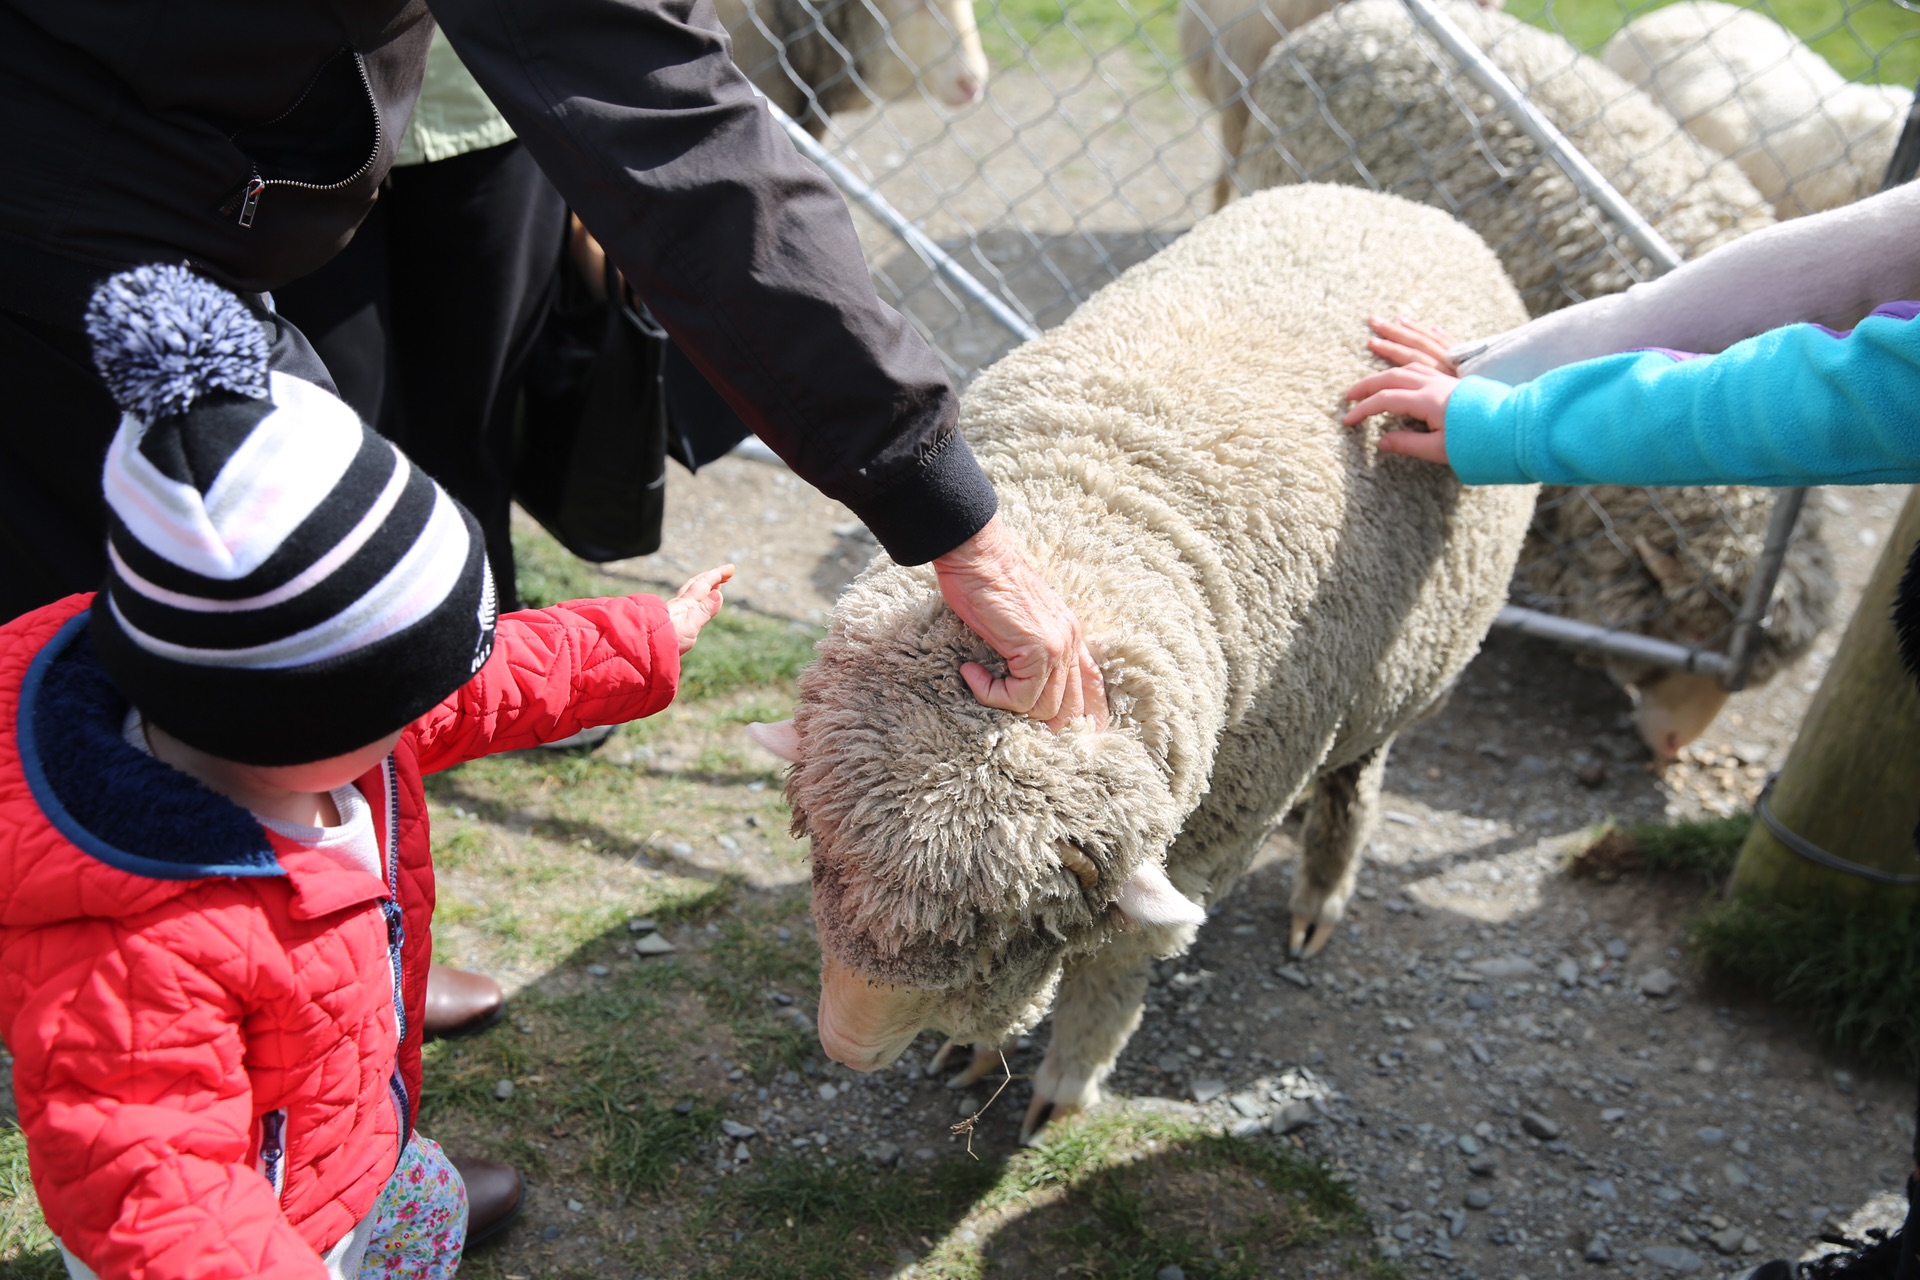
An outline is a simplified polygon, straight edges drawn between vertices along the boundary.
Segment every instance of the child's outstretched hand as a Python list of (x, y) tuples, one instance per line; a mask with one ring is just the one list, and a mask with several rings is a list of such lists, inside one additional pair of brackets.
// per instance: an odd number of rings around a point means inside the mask
[(722, 588), (734, 575), (735, 566), (728, 564), (697, 575), (686, 582), (666, 605), (669, 615), (678, 638), (679, 652), (683, 655), (693, 648), (702, 629), (721, 609), (723, 603)]
[(1368, 344), (1374, 353), (1401, 366), (1366, 377), (1345, 392), (1345, 398), (1355, 404), (1341, 419), (1350, 428), (1379, 413), (1400, 414), (1427, 423), (1429, 432), (1389, 431), (1382, 436), (1378, 445), (1382, 452), (1400, 454), (1439, 465), (1448, 465), (1444, 434), (1446, 405), (1458, 381), (1453, 363), (1446, 353), (1453, 343), (1442, 331), (1405, 320), (1385, 321), (1373, 316), (1369, 321), (1377, 336)]

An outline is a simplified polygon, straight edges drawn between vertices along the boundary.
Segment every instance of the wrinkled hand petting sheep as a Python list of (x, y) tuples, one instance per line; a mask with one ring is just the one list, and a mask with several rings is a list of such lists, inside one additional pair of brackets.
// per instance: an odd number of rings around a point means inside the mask
[(1091, 717), (1097, 729), (1108, 727), (1108, 711), (1102, 676), (1082, 636), (1080, 620), (1008, 534), (996, 514), (972, 539), (934, 561), (942, 595), (957, 616), (1008, 663), (1006, 673), (997, 677), (976, 661), (962, 664), (961, 675), (982, 705), (1039, 719), (1058, 731), (1077, 718)]

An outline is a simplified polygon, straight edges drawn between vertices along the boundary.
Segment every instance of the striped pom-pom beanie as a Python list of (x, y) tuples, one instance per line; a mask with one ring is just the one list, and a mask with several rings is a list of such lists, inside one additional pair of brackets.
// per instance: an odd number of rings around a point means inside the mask
[(102, 480), (109, 512), (109, 577), (91, 609), (92, 641), (109, 676), (142, 714), (187, 744), (223, 759), (266, 767), (328, 759), (366, 746), (407, 724), (471, 678), (491, 652), (496, 605), (480, 532), (471, 515), (335, 396), (305, 380), (268, 370), (265, 332), (239, 299), (182, 267), (143, 267), (111, 278), (95, 293), (85, 318), (97, 366), (124, 415), (109, 450)]

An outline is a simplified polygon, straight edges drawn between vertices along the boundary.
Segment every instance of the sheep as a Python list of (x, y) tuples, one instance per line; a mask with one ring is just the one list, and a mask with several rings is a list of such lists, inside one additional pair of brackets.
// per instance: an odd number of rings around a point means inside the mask
[(1850, 83), (1806, 44), (1764, 14), (1714, 0), (1685, 0), (1636, 18), (1613, 37), (1601, 53), (1605, 65), (1665, 106), (1698, 141), (1732, 160), (1773, 205), (1779, 218), (1787, 219), (1849, 203), (1877, 191), (1912, 103), (1912, 91), (1898, 86)]
[(967, 106), (982, 97), (988, 71), (971, 0), (716, 0), (719, 16), (733, 43), (733, 60), (768, 99), (798, 121), (816, 138), (824, 136), (828, 114), (906, 97), (918, 83), (935, 99), (950, 107)]
[[(1699, 646), (1724, 646), (1753, 576), (1775, 500), (1770, 491), (1732, 485), (1657, 490), (1602, 485), (1582, 490), (1551, 487), (1544, 489), (1532, 530), (1521, 553), (1513, 591), (1518, 603), (1595, 623)], [(1825, 508), (1820, 490), (1809, 491), (1789, 546), (1753, 657), (1748, 684), (1761, 685), (1807, 652), (1833, 620), (1838, 592), (1832, 556), (1821, 535)], [(1709, 726), (1729, 696), (1718, 678), (1609, 657), (1600, 664), (1634, 701), (1638, 731), (1658, 762), (1667, 763)]]
[[(1222, 208), (1234, 193), (1234, 158), (1241, 152), (1250, 115), (1245, 91), (1272, 46), (1293, 30), (1331, 9), (1333, 0), (1185, 0), (1177, 24), (1183, 59), (1197, 88), (1218, 113), (1221, 143), (1226, 159), (1214, 189), (1214, 209)], [(1500, 8), (1504, 0), (1479, 0), (1483, 7)]]
[[(1535, 314), (1629, 285), (1628, 262), (1645, 271), (1638, 254), (1579, 197), (1571, 182), (1417, 26), (1397, 0), (1353, 0), (1297, 30), (1268, 57), (1249, 92), (1257, 112), (1239, 162), (1240, 177), (1253, 189), (1304, 180), (1372, 185), (1449, 209), (1489, 241)], [(1684, 257), (1774, 222), (1771, 208), (1742, 174), (1712, 160), (1655, 102), (1558, 37), (1503, 15), (1456, 3), (1448, 13)]]
[(1180, 952), (1280, 818), (1305, 794), (1304, 850), (1291, 895), (1295, 944), (1317, 951), (1343, 913), (1376, 812), (1388, 748), (1398, 731), (1435, 709), (1481, 643), (1503, 599), (1535, 496), (1532, 487), (1463, 488), (1448, 472), (1376, 452), (1376, 434), (1341, 429), (1342, 390), (1373, 368), (1363, 317), (1384, 307), (1413, 307), (1470, 333), (1510, 328), (1525, 312), (1486, 245), (1446, 215), (1388, 195), (1309, 185), (1236, 201), (979, 376), (963, 399), (961, 427), (997, 486), (1002, 514), (1079, 616), (1107, 681), (1111, 728), (1081, 722), (1063, 732), (977, 705), (957, 672), (962, 660), (992, 657), (942, 601), (933, 573), (877, 558), (841, 596), (815, 660), (802, 675), (794, 720), (753, 732), (794, 763), (786, 785), (796, 834), (812, 838), (813, 909), (824, 957), (818, 1031), (828, 1055), (861, 1071), (890, 1063), (925, 1025), (981, 1046), (1030, 1029), (1054, 1005), (1053, 1035), (1022, 1130), (1091, 1103), (1140, 1016), (1150, 958)]

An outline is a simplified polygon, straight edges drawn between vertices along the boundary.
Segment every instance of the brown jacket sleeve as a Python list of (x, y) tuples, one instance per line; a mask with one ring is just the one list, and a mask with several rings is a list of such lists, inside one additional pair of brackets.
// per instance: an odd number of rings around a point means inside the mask
[(854, 509), (897, 561), (914, 565), (943, 554), (976, 532), (996, 510), (992, 488), (956, 429), (957, 399), (936, 355), (899, 314), (876, 298), (846, 206), (825, 176), (798, 155), (737, 70), (710, 0), (429, 0), (456, 50), (548, 175), (673, 337), (749, 426), (805, 480)]

